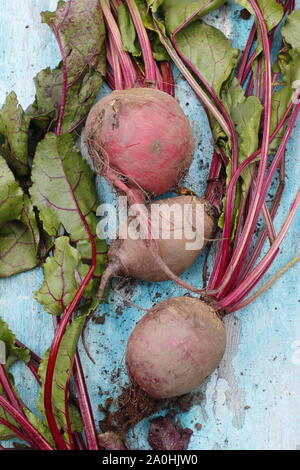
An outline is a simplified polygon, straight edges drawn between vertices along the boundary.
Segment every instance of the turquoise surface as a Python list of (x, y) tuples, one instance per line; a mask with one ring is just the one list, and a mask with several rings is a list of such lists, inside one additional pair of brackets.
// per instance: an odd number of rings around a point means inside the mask
[[(201, 388), (204, 400), (181, 417), (183, 425), (191, 427), (194, 431), (190, 449), (300, 449), (300, 416), (299, 412), (300, 362), (299, 268), (295, 266), (267, 292), (249, 307), (226, 319), (228, 338), (227, 351), (220, 367)], [(34, 95), (33, 76), (42, 68), (55, 65), (59, 59), (56, 43), (48, 27), (40, 23), (39, 11), (56, 7), (56, 0), (0, 0), (0, 104), (4, 101), (6, 94), (14, 88), (24, 108), (32, 102)], [(115, 396), (127, 379), (124, 366), (124, 351), (127, 338), (142, 312), (126, 304), (118, 294), (112, 292), (109, 304), (102, 307), (101, 314), (106, 313), (105, 325), (88, 324), (87, 340), (96, 364), (92, 364), (85, 354), (81, 354), (97, 422), (103, 417), (97, 407), (106, 397), (99, 394), (100, 390)], [(30, 272), (0, 281), (0, 314), (8, 323), (19, 339), (41, 355), (50, 344), (53, 333), (52, 319), (34, 299), (32, 294), (40, 287), (43, 277), (42, 269), (38, 268)], [(183, 79), (176, 74), (176, 93), (193, 126), (197, 147), (194, 162), (185, 184), (201, 195), (204, 191), (208, 168), (212, 153), (212, 140), (204, 111)], [(299, 120), (287, 150), (287, 185), (276, 222), (277, 229), (286, 215), (299, 183), (300, 125)], [(122, 296), (130, 296), (130, 301), (147, 309), (157, 301), (157, 293), (163, 298), (184, 294), (184, 290), (170, 282), (152, 285), (139, 282), (131, 282), (120, 291)], [(221, 29), (241, 49), (244, 45), (252, 22), (239, 19), (239, 6), (231, 3), (207, 19)], [(26, 403), (35, 411), (38, 388), (26, 368), (17, 364), (13, 371), (18, 389)], [(268, 276), (275, 273), (299, 252), (299, 214)], [(147, 419), (136, 428), (135, 436), (130, 437), (132, 448), (148, 448), (146, 437), (149, 424)], [(183, 277), (195, 285), (201, 284), (201, 266), (204, 259), (200, 258)], [(107, 202), (115, 199), (106, 184), (99, 177), (98, 186), (100, 199)], [(120, 367), (121, 375), (113, 381), (111, 377)], [(201, 431), (194, 428), (195, 423), (203, 425)]]

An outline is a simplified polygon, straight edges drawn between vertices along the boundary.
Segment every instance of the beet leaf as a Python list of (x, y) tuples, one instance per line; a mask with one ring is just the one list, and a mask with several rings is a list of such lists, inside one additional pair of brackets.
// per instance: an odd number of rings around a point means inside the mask
[(86, 275), (89, 267), (83, 263), (82, 258), (78, 250), (70, 245), (70, 241), (68, 237), (60, 237), (55, 240), (54, 254), (52, 257), (48, 257), (44, 265), (44, 281), (39, 291), (35, 293), (36, 300), (40, 302), (48, 313), (55, 315), (60, 315), (70, 305), (83, 279)]
[(37, 266), (40, 262), (38, 255), (39, 236), (39, 232), (35, 215), (32, 204), (27, 196), (24, 196), (24, 206), (19, 220), (13, 220), (6, 223), (0, 228), (0, 277), (8, 277), (21, 272), (29, 270)]
[[(123, 49), (136, 57), (142, 57), (142, 52), (134, 24), (127, 5), (125, 3), (118, 6), (118, 23), (122, 37)], [(170, 60), (168, 53), (160, 41), (151, 16), (148, 11), (147, 6), (143, 0), (135, 0), (135, 3), (138, 8), (143, 23), (147, 31), (153, 54), (155, 60), (160, 61)]]
[(4, 158), (0, 156), (0, 226), (9, 221), (19, 219), (21, 215), (23, 207), (23, 193), (13, 174), (9, 168)]
[(20, 360), (24, 362), (24, 363), (28, 363), (30, 359), (30, 354), (27, 348), (21, 348), (16, 345), (16, 337), (10, 329), (4, 320), (0, 317), (0, 339), (5, 345), (6, 353), (5, 364), (5, 368), (8, 370), (14, 362)]
[(61, 133), (68, 133), (74, 131), (85, 119), (102, 84), (102, 78), (105, 73), (106, 66), (105, 47), (105, 30), (100, 7), (97, 0), (88, 0), (84, 2), (77, 0), (71, 0), (67, 2), (59, 1), (56, 12), (42, 12), (42, 20), (51, 27), (57, 40), (62, 57), (62, 62), (54, 69), (47, 68), (40, 72), (35, 79), (36, 89), (36, 98), (29, 112), (34, 118), (35, 122), (43, 125), (45, 129), (50, 129), (56, 121)]
[[(68, 135), (59, 136), (49, 133), (42, 142), (38, 145), (33, 164), (32, 175), (33, 186), (30, 190), (32, 202), (38, 209), (45, 231), (50, 235), (56, 236), (60, 227), (63, 227), (81, 254), (83, 259), (89, 261), (91, 257), (91, 245), (80, 212), (85, 216), (86, 221), (94, 235), (96, 234), (97, 219), (95, 214), (98, 203), (95, 185), (95, 175), (81, 155), (79, 151), (75, 146), (72, 137)], [(97, 276), (102, 273), (107, 247), (105, 241), (96, 237), (95, 241), (97, 249)]]
[[(257, 3), (264, 17), (264, 18), (268, 32), (269, 32), (273, 29), (279, 24), (283, 17), (283, 8), (281, 4), (275, 0), (257, 0)], [(237, 0), (235, 1), (245, 8), (254, 16), (254, 11), (250, 4), (248, 0)]]
[(7, 161), (10, 167), (19, 175), (27, 175), (29, 171), (28, 160), (28, 135), (30, 120), (29, 116), (25, 114), (19, 102), (15, 93), (11, 92), (7, 97), (5, 102), (0, 112), (0, 152)]
[(60, 1), (55, 12), (46, 11), (41, 14), (43, 22), (49, 25), (53, 30), (58, 29), (60, 34), (61, 42), (66, 58), (66, 63), (70, 79), (74, 80), (86, 68), (91, 67), (104, 74), (106, 61), (103, 46), (105, 33), (104, 26), (98, 0), (87, 0), (83, 2), (80, 0), (72, 0), (66, 2)]
[(299, 27), (300, 21), (300, 9), (293, 11), (288, 17), (285, 24), (282, 29), (282, 35), (287, 43), (291, 45), (294, 49), (300, 47)]
[[(228, 79), (236, 65), (239, 58), (239, 50), (232, 47), (231, 41), (218, 29), (205, 23), (204, 21), (196, 21), (185, 27), (176, 34), (176, 43), (179, 50), (193, 65), (201, 74), (209, 85), (213, 88), (219, 97), (223, 83)], [(203, 53), (203, 47), (204, 43), (206, 47), (204, 55)]]
[[(184, 23), (188, 22), (193, 19), (202, 17), (212, 11), (224, 4), (226, 0), (214, 0), (207, 2), (207, 0), (200, 0), (191, 2), (190, 0), (180, 0), (175, 2), (172, 0), (164, 0), (162, 3), (161, 8), (165, 21), (167, 32), (171, 35)], [(152, 8), (154, 14), (156, 10)]]
[(59, 228), (62, 225), (73, 241), (86, 240), (86, 235), (77, 207), (77, 205), (85, 216), (92, 215), (96, 209), (97, 205), (96, 191), (94, 183), (95, 179), (94, 174), (75, 146), (72, 137), (67, 135), (56, 137), (55, 134), (49, 133), (42, 142), (38, 145), (32, 168), (32, 178), (33, 184), (30, 190), (31, 198), (34, 206), (38, 208), (40, 217), (45, 231), (50, 235), (56, 236)]
[(160, 6), (165, 0), (146, 0), (148, 7), (152, 9), (151, 10), (155, 13)]
[(47, 425), (45, 420), (40, 419), (37, 415), (27, 408), (24, 408), (24, 413), (29, 422), (33, 425), (36, 430), (54, 447), (55, 447), (55, 445), (50, 431), (48, 425)]

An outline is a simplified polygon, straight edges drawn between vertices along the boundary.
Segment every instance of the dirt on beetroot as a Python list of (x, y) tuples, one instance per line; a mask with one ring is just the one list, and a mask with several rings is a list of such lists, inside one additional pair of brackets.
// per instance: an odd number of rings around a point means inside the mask
[(115, 450), (111, 447), (117, 442), (126, 445), (126, 437), (129, 431), (134, 431), (137, 424), (143, 420), (161, 412), (167, 412), (166, 417), (155, 417), (150, 421), (150, 425), (148, 439), (149, 444), (156, 450), (186, 450), (188, 446), (192, 433), (191, 429), (183, 429), (177, 416), (188, 412), (194, 407), (201, 404), (204, 398), (203, 392), (199, 391), (171, 399), (155, 399), (142, 390), (137, 384), (132, 383), (127, 386), (122, 388), (120, 395), (115, 400), (110, 397), (106, 399), (104, 405), (99, 405), (99, 410), (104, 414), (104, 418), (99, 422), (99, 426), (103, 434), (100, 435), (102, 444), (106, 442), (110, 450)]

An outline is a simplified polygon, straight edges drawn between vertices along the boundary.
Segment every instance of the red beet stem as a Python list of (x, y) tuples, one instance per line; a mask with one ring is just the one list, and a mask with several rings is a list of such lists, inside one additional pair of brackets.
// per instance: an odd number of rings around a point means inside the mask
[(17, 410), (0, 394), (0, 406), (14, 419), (15, 419), (33, 443), (41, 450), (54, 450), (49, 443), (36, 429), (27, 419), (24, 415)]

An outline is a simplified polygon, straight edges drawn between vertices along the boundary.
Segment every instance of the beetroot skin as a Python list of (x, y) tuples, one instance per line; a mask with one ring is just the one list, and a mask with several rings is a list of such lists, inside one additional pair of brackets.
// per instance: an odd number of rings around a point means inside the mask
[(91, 110), (87, 120), (85, 131), (85, 138), (91, 158), (97, 172), (106, 177), (111, 184), (116, 185), (112, 177), (111, 170), (115, 170), (114, 175), (118, 175), (123, 181), (125, 176), (127, 186), (138, 188), (150, 194), (160, 195), (177, 185), (188, 169), (192, 161), (195, 145), (190, 124), (175, 98), (165, 93), (154, 89), (144, 88), (137, 88), (111, 92), (112, 93), (98, 102)]
[[(112, 244), (108, 253), (108, 264), (102, 276), (98, 296), (100, 300), (109, 279), (115, 276), (130, 277), (150, 282), (160, 282), (172, 279), (179, 283), (177, 276), (181, 275), (185, 270), (191, 266), (214, 233), (215, 225), (214, 210), (208, 202), (195, 196), (179, 196), (155, 201), (148, 206), (149, 216), (154, 207), (162, 203), (165, 209), (160, 216), (160, 224), (159, 237), (151, 241), (140, 238), (135, 239), (131, 226), (123, 223), (119, 229), (119, 237)], [(191, 229), (195, 235), (193, 239), (188, 239), (182, 232), (183, 222), (179, 214), (184, 214), (184, 207), (190, 207), (191, 218), (189, 223), (187, 217), (185, 222)], [(204, 217), (201, 221), (201, 228), (196, 221), (196, 212), (199, 207), (203, 208)], [(196, 241), (196, 232), (197, 238), (201, 242), (200, 246), (194, 249), (187, 249), (187, 243)], [(162, 225), (163, 217), (169, 224), (169, 230), (163, 230)], [(177, 207), (175, 213), (167, 210), (173, 207)], [(168, 271), (159, 262), (160, 257)], [(176, 233), (184, 236), (175, 238)], [(132, 217), (128, 220), (131, 222), (136, 218)], [(153, 221), (152, 229), (156, 226)], [(129, 236), (125, 237), (127, 231)]]
[(179, 297), (166, 300), (158, 304), (140, 320), (133, 331), (128, 342), (126, 352), (126, 363), (129, 376), (136, 383), (146, 392), (156, 399), (169, 398), (189, 393), (200, 385), (218, 366), (224, 353), (226, 344), (226, 334), (224, 325), (215, 312), (208, 304), (196, 298), (186, 297)]
[[(180, 275), (191, 266), (207, 243), (207, 240), (211, 239), (213, 235), (215, 227), (215, 221), (213, 217), (213, 211), (209, 204), (203, 199), (193, 196), (176, 196), (178, 197), (169, 198), (152, 202), (150, 208), (158, 204), (163, 204), (167, 207), (181, 206), (183, 212), (184, 205), (189, 205), (192, 209), (192, 226), (195, 233), (195, 215), (197, 206), (204, 206), (203, 235), (205, 239), (201, 239), (202, 247), (193, 250), (185, 248), (189, 241), (187, 238), (175, 239), (176, 227), (182, 231), (182, 223), (177, 218), (178, 213), (169, 218), (167, 211), (165, 218), (170, 224), (170, 230), (162, 232), (162, 229), (160, 225), (159, 238), (155, 241), (157, 245), (159, 254), (165, 263), (176, 276)], [(130, 229), (128, 229), (130, 236), (126, 239), (118, 239), (112, 244), (108, 254), (109, 266), (116, 267), (115, 275), (121, 275), (151, 282), (161, 282), (170, 279), (168, 275), (160, 266), (157, 261), (158, 254), (155, 253), (155, 249), (151, 250), (147, 241), (140, 239), (134, 239)], [(120, 234), (125, 227), (121, 226), (119, 232)], [(201, 227), (197, 227), (199, 232)]]

